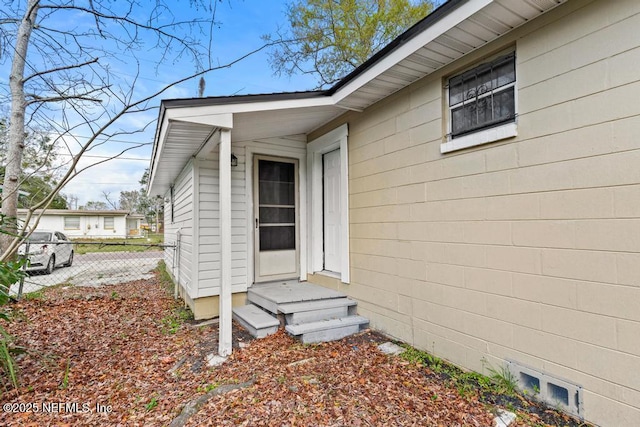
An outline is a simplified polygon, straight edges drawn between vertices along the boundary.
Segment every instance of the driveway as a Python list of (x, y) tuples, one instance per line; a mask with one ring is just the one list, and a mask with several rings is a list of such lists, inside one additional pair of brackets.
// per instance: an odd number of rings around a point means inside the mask
[[(91, 253), (80, 255), (75, 255), (73, 265), (69, 267), (58, 267), (49, 275), (33, 273), (25, 278), (23, 289), (23, 294), (36, 291), (44, 287), (52, 286), (63, 283), (67, 283), (77, 286), (98, 286), (121, 283), (136, 280), (152, 278), (152, 272), (164, 255), (164, 251), (147, 251), (145, 252), (125, 252)], [(18, 294), (19, 283), (11, 286), (10, 294), (14, 295)]]

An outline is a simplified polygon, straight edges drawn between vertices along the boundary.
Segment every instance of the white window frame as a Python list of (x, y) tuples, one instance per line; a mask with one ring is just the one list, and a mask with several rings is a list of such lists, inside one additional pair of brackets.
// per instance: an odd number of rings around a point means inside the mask
[(445, 116), (447, 121), (447, 130), (446, 141), (439, 147), (442, 154), (476, 146), (498, 141), (517, 136), (518, 98), (518, 74), (516, 68), (516, 77), (515, 82), (500, 88), (500, 92), (512, 87), (514, 88), (514, 109), (515, 117), (513, 121), (492, 127), (482, 128), (465, 135), (454, 138), (451, 137), (452, 129), (451, 105), (449, 103), (449, 86), (448, 82), (453, 78), (482, 65), (493, 61), (498, 58), (516, 52), (512, 49), (499, 53), (489, 58), (475, 63), (470, 67), (447, 78), (447, 82), (444, 93), (446, 106)]
[(322, 156), (327, 153), (340, 148), (341, 175), (340, 182), (341, 198), (340, 202), (341, 214), (341, 248), (342, 260), (340, 276), (341, 282), (348, 284), (350, 281), (349, 244), (348, 159), (348, 125), (345, 124), (310, 142), (307, 146), (307, 170), (309, 170), (308, 186), (309, 220), (309, 258), (308, 262), (309, 274), (323, 272), (323, 178)]
[[(70, 216), (64, 216), (63, 219), (63, 226), (65, 230), (80, 230), (80, 217)], [(77, 219), (77, 227), (73, 226), (69, 226), (67, 222), (68, 220), (72, 220), (76, 221)]]
[[(115, 218), (113, 217), (104, 217), (103, 220), (103, 228), (106, 230), (111, 230), (115, 229)], [(108, 226), (107, 224), (107, 220), (111, 220), (111, 226)]]

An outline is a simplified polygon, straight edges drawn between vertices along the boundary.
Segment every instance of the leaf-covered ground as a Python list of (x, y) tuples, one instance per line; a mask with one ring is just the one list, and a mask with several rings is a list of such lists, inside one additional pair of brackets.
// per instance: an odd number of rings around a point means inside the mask
[(281, 332), (262, 340), (251, 341), (244, 331), (234, 325), (234, 353), (221, 367), (207, 367), (205, 357), (216, 350), (217, 325), (197, 326), (185, 321), (181, 304), (173, 300), (157, 279), (99, 288), (51, 288), (39, 298), (13, 304), (14, 321), (5, 327), (16, 337), (16, 344), (28, 348), (28, 353), (19, 358), (20, 389), (3, 392), (1, 399), (0, 425), (57, 426), (71, 425), (166, 426), (177, 417), (187, 403), (225, 384), (238, 385), (235, 390), (211, 397), (186, 424), (190, 426), (212, 425), (283, 426), (348, 426), (407, 425), (430, 426), (493, 426), (493, 417), (488, 406), (478, 401), (472, 392), (462, 397), (454, 387), (430, 373), (429, 369), (411, 364), (398, 357), (383, 355), (376, 347), (385, 338), (372, 332), (336, 342), (317, 345), (303, 345)]

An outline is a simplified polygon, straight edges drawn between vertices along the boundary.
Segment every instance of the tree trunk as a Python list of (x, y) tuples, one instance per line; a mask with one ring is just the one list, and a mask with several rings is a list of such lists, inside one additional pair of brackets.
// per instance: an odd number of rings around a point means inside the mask
[[(25, 121), (26, 101), (24, 89), (24, 74), (30, 38), (34, 27), (39, 5), (39, 0), (29, 0), (26, 7), (25, 14), (19, 26), (9, 82), (11, 94), (11, 107), (8, 148), (4, 181), (2, 192), (2, 206), (1, 211), (4, 216), (3, 230), (12, 233), (19, 231), (17, 217), (18, 194), (25, 137)], [(0, 253), (4, 252), (12, 238), (3, 232), (0, 236)]]

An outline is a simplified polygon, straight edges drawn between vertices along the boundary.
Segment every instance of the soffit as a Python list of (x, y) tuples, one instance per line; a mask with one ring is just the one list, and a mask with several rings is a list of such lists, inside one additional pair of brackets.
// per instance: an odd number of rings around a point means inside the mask
[(350, 81), (340, 86), (333, 95), (338, 105), (348, 108), (362, 110), (471, 52), (485, 45), (568, 0), (471, 0), (457, 2), (455, 11), (447, 11), (447, 15), (436, 21), (368, 67), (363, 70), (356, 70), (357, 75), (351, 78), (347, 76)]

